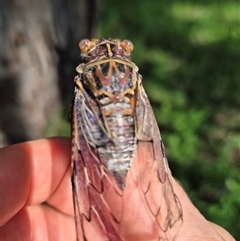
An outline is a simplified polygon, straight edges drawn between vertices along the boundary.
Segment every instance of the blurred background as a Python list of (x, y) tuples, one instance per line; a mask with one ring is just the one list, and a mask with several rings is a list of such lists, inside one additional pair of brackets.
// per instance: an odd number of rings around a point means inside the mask
[(134, 47), (132, 59), (138, 66), (143, 77), (143, 84), (151, 102), (158, 122), (172, 172), (184, 187), (193, 203), (198, 207), (205, 217), (227, 229), (236, 239), (240, 237), (240, 115), (240, 2), (232, 0), (189, 0), (155, 1), (69, 0), (9, 0), (1, 3), (1, 35), (0, 126), (1, 146), (49, 136), (70, 136), (70, 104), (73, 97), (75, 68), (79, 62), (78, 42), (84, 38), (92, 38), (107, 37), (132, 40)]

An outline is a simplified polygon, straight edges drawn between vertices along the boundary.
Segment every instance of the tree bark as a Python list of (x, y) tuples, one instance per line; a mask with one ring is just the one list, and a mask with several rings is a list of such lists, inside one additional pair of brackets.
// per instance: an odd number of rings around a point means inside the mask
[(83, 38), (91, 38), (93, 34), (96, 24), (96, 0), (74, 0), (70, 1), (62, 0), (20, 0), (9, 0), (2, 2), (2, 11), (3, 25), (0, 31), (2, 38), (2, 46), (0, 54), (1, 62), (0, 101), (0, 130), (1, 146), (38, 138), (42, 137), (48, 123), (55, 115), (59, 115), (62, 104), (70, 101), (73, 91), (73, 82), (74, 70), (79, 61), (78, 42)]

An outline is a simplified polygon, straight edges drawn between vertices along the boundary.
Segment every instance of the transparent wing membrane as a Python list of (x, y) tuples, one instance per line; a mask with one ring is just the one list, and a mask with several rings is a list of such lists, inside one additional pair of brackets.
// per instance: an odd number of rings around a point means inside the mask
[(131, 62), (130, 55), (134, 45), (128, 40), (123, 41), (110, 39), (82, 40), (79, 45), (81, 50), (82, 62), (76, 69), (78, 73), (75, 79), (76, 86), (72, 109), (72, 176), (73, 196), (76, 220), (77, 237), (79, 241), (139, 241), (176, 240), (180, 228), (183, 221), (181, 205), (174, 191), (171, 179), (172, 177), (168, 165), (163, 144), (157, 124), (149, 101), (141, 83), (142, 79), (135, 64)]

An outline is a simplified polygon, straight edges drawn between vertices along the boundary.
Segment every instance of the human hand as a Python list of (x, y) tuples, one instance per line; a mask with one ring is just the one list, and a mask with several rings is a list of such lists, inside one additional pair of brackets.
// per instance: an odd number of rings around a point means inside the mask
[(70, 157), (71, 145), (69, 139), (65, 138), (53, 138), (27, 142), (2, 148), (0, 154), (0, 204), (0, 241), (25, 240), (44, 241), (66, 241), (76, 240), (73, 205), (72, 200), (70, 176)]
[[(0, 240), (8, 241), (13, 240), (29, 240), (40, 241), (44, 240), (57, 241), (76, 240), (73, 205), (72, 200), (70, 176), (70, 159), (71, 143), (68, 138), (52, 138), (27, 142), (2, 148), (0, 154)], [(175, 191), (181, 203), (183, 211), (183, 224), (178, 235), (177, 241), (201, 241), (199, 240), (210, 241), (221, 240), (234, 241), (233, 237), (225, 230), (217, 225), (207, 221), (199, 212), (191, 202), (182, 188), (177, 182), (174, 181)]]

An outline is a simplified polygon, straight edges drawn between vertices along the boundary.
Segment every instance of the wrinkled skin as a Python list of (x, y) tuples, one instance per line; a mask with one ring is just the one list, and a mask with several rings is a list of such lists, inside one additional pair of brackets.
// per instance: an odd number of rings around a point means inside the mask
[[(72, 194), (70, 178), (71, 172), (70, 159), (71, 141), (67, 138), (53, 138), (27, 142), (3, 148), (0, 151), (0, 240), (10, 241), (11, 240), (57, 241), (76, 240)], [(184, 220), (178, 236), (177, 241), (198, 241), (202, 240), (206, 241), (221, 240), (234, 241), (233, 237), (225, 230), (219, 226), (208, 221), (204, 218), (192, 203), (180, 185), (175, 180), (174, 185), (175, 191), (180, 200), (182, 207)], [(140, 215), (138, 219), (142, 219), (142, 225), (145, 225), (144, 215)], [(134, 208), (138, 208), (137, 204)]]

